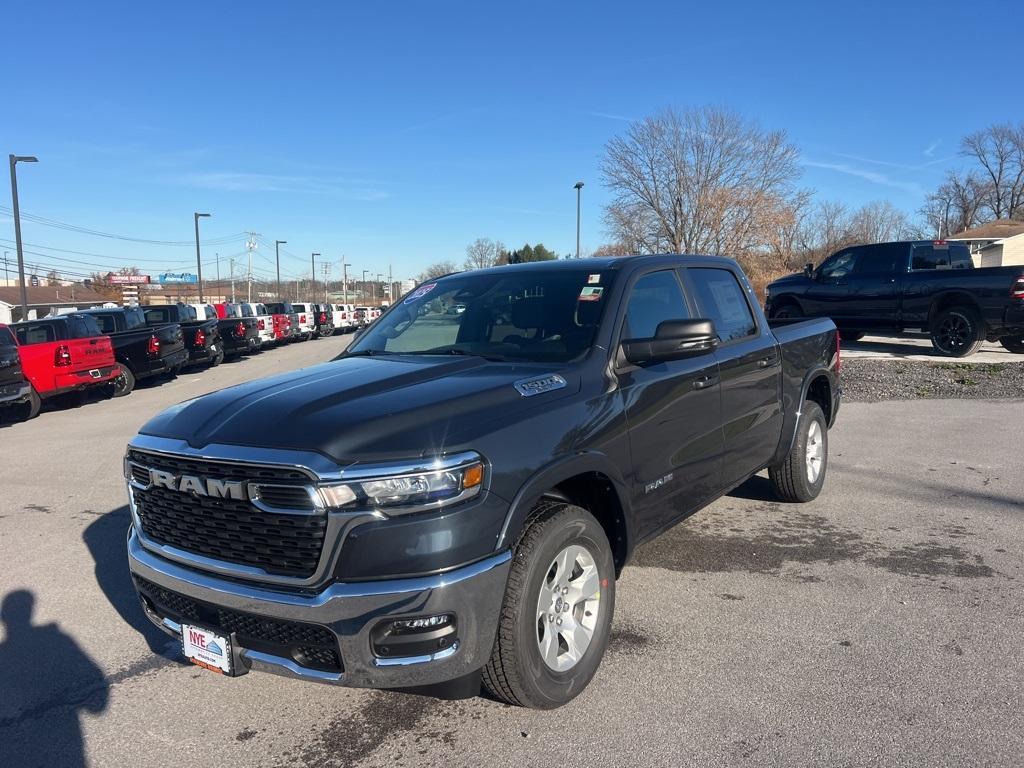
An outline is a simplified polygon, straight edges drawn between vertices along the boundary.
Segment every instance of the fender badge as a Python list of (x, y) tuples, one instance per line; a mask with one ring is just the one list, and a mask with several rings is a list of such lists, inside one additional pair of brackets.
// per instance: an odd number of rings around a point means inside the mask
[(530, 397), (539, 394), (563, 388), (567, 386), (566, 380), (558, 374), (547, 374), (541, 376), (518, 380), (513, 385), (520, 394), (524, 397)]

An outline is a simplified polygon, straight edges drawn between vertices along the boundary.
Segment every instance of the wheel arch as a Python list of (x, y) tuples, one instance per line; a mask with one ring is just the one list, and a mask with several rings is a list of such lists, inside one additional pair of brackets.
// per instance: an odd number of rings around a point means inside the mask
[(834, 392), (836, 385), (833, 374), (829, 369), (822, 366), (811, 369), (804, 377), (799, 393), (799, 398), (794, 400), (792, 411), (784, 423), (782, 438), (772, 463), (777, 464), (789, 453), (796, 439), (803, 403), (808, 400), (816, 402), (821, 408), (826, 418), (826, 423), (829, 428), (834, 424), (836, 413)]
[(929, 309), (928, 322), (929, 329), (937, 314), (946, 309), (957, 306), (964, 306), (975, 312), (979, 321), (982, 321), (979, 304), (976, 298), (969, 293), (961, 290), (950, 290), (934, 295)]
[(497, 541), (497, 549), (513, 546), (524, 529), (537, 502), (544, 498), (551, 498), (587, 509), (601, 524), (607, 535), (618, 575), (628, 559), (635, 539), (630, 521), (627, 486), (613, 462), (603, 454), (587, 452), (560, 459), (542, 468), (523, 484), (513, 499)]

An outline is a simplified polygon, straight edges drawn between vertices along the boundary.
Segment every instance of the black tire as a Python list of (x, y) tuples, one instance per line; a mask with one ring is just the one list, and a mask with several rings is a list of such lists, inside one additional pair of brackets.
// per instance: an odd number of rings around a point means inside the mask
[(970, 356), (977, 352), (984, 343), (986, 336), (984, 325), (972, 308), (965, 306), (955, 306), (941, 310), (933, 317), (930, 328), (932, 344), (936, 351), (945, 356), (959, 358)]
[(136, 378), (130, 369), (122, 365), (119, 366), (120, 374), (107, 385), (108, 389), (109, 395), (114, 398), (124, 397), (132, 392), (136, 385)]
[(841, 331), (841, 337), (842, 341), (846, 341), (855, 342), (861, 340), (866, 334), (862, 332), (852, 332)]
[(27, 421), (36, 418), (41, 410), (42, 400), (33, 385), (30, 389), (29, 400), (19, 407), (19, 415), (22, 421)]
[(225, 356), (223, 349), (219, 349), (215, 354), (213, 358), (209, 362), (209, 367), (211, 368), (216, 367), (221, 364), (224, 360)]
[[(828, 431), (825, 416), (819, 405), (812, 401), (804, 401), (797, 429), (796, 440), (784, 461), (775, 466), (769, 467), (769, 477), (775, 493), (780, 500), (788, 502), (810, 502), (819, 495), (824, 484), (828, 465)], [(815, 425), (821, 449), (817, 473), (812, 479), (809, 459), (808, 444)]]
[(791, 301), (772, 308), (771, 319), (791, 319), (804, 317), (804, 314), (799, 306), (793, 302)]
[(1019, 336), (1005, 337), (999, 338), (999, 343), (1008, 351), (1015, 354), (1024, 354), (1024, 335)]
[[(563, 705), (582, 692), (595, 674), (607, 647), (614, 610), (615, 588), (615, 566), (605, 531), (593, 516), (582, 508), (558, 502), (544, 501), (535, 508), (534, 515), (515, 548), (492, 654), (482, 673), (483, 686), (494, 696), (510, 704), (538, 709), (550, 709)], [(537, 610), (542, 588), (555, 572), (553, 564), (556, 557), (569, 546), (580, 546), (592, 559), (597, 571), (597, 614), (589, 644), (574, 665), (564, 671), (556, 671), (545, 662), (539, 647), (540, 638), (550, 631), (543, 622), (545, 613), (538, 617)], [(577, 603), (563, 615), (582, 618), (591, 615), (582, 603)], [(561, 608), (553, 608), (549, 621), (562, 621)], [(554, 642), (562, 644), (560, 633), (556, 629)]]

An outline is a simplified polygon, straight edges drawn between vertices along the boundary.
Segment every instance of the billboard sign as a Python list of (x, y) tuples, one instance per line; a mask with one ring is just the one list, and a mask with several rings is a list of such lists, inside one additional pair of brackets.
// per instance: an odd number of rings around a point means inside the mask
[(137, 285), (150, 283), (151, 279), (149, 275), (128, 275), (112, 274), (108, 276), (108, 282), (113, 285)]
[(159, 282), (162, 284), (198, 284), (198, 279), (197, 275), (190, 273), (164, 273), (159, 275)]

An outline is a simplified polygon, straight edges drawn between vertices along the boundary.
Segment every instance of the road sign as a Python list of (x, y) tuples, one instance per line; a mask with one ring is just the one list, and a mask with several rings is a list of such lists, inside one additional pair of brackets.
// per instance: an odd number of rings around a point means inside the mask
[(198, 284), (198, 278), (196, 274), (188, 273), (164, 273), (159, 275), (159, 282), (162, 284)]
[(108, 278), (109, 283), (113, 285), (137, 285), (150, 283), (151, 279), (149, 275), (128, 275), (110, 274)]

